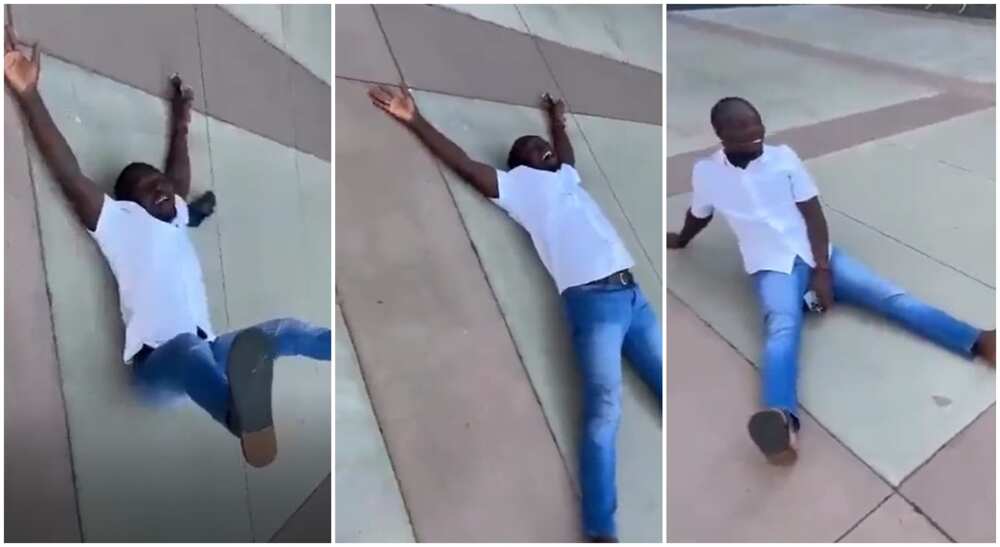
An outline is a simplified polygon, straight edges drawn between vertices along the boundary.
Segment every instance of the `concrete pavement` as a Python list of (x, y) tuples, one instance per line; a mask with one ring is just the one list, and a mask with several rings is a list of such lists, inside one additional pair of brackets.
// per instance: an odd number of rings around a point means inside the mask
[[(672, 541), (995, 541), (995, 374), (991, 368), (953, 356), (874, 317), (840, 306), (824, 317), (807, 320), (801, 358), (800, 395), (805, 414), (799, 463), (791, 469), (768, 468), (745, 433), (745, 421), (757, 406), (760, 319), (733, 237), (723, 221), (717, 220), (686, 249), (668, 254), (668, 538)], [(944, 16), (927, 17), (903, 10), (824, 6), (780, 6), (668, 12), (667, 30), (668, 229), (679, 229), (690, 200), (690, 169), (695, 159), (715, 149), (707, 114), (714, 101), (729, 94), (747, 97), (761, 110), (772, 143), (786, 143), (797, 149), (818, 182), (833, 242), (920, 298), (983, 328), (993, 328), (995, 319), (995, 29), (980, 22)]]

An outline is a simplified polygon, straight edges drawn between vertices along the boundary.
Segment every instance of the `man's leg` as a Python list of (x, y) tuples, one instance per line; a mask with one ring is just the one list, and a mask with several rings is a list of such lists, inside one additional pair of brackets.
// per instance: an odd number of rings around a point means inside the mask
[(630, 327), (625, 336), (623, 350), (626, 357), (642, 380), (647, 384), (662, 403), (663, 342), (661, 329), (659, 321), (640, 288), (636, 286), (633, 291), (632, 304), (632, 318)]
[(761, 370), (762, 380), (762, 397), (764, 406), (783, 410), (795, 416), (797, 412), (797, 391), (798, 357), (803, 319), (803, 298), (808, 286), (810, 267), (798, 259), (791, 274), (769, 271), (757, 272), (753, 277), (763, 320), (765, 341), (762, 356)]
[[(331, 332), (329, 328), (314, 326), (304, 321), (292, 318), (282, 318), (266, 321), (252, 327), (258, 329), (272, 338), (275, 353), (274, 357), (301, 356), (327, 361), (331, 360), (332, 348)], [(212, 344), (212, 349), (223, 373), (233, 339), (241, 331), (236, 331), (218, 337)]]
[(880, 277), (860, 262), (835, 247), (831, 261), (834, 295), (836, 300), (861, 307), (890, 319), (912, 332), (966, 357), (974, 357), (974, 347), (981, 336), (982, 331), (916, 299), (905, 291)]
[(144, 389), (186, 394), (217, 421), (225, 426), (229, 407), (229, 387), (226, 377), (217, 367), (208, 342), (193, 334), (181, 334), (155, 349), (147, 358), (134, 365), (134, 375)]
[(622, 346), (629, 324), (631, 291), (570, 288), (563, 295), (572, 332), (573, 345), (582, 376), (584, 390), (583, 413), (583, 437), (580, 449), (580, 476), (585, 534), (592, 539), (608, 539), (616, 537), (615, 514), (617, 507), (615, 472), (616, 466), (616, 437), (621, 414), (621, 360)]
[(763, 320), (765, 337), (761, 366), (763, 410), (753, 415), (748, 425), (751, 437), (772, 463), (791, 463), (796, 457), (796, 432), (798, 428), (797, 399), (798, 357), (803, 319), (803, 296), (807, 289), (811, 268), (800, 259), (796, 259), (792, 272), (788, 274), (770, 271), (757, 272), (753, 277)]

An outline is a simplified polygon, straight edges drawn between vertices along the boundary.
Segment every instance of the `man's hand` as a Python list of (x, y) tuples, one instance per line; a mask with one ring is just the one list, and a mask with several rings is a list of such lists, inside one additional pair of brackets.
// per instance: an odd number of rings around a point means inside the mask
[(408, 125), (420, 116), (412, 96), (404, 86), (401, 92), (387, 86), (377, 86), (369, 89), (369, 94), (372, 104), (383, 110), (401, 122)]
[(543, 107), (549, 115), (552, 121), (565, 125), (565, 103), (563, 99), (555, 99), (547, 92), (542, 95)]
[(682, 239), (679, 233), (671, 232), (666, 233), (666, 245), (667, 249), (681, 249), (686, 246), (687, 242)]
[(20, 97), (27, 96), (36, 91), (40, 72), (40, 51), (36, 42), (33, 48), (30, 59), (17, 49), (12, 29), (8, 24), (5, 28), (5, 79), (14, 92)]
[(175, 73), (170, 76), (170, 82), (174, 93), (171, 99), (172, 111), (174, 123), (176, 129), (185, 129), (189, 126), (191, 119), (191, 108), (194, 96), (193, 90), (191, 87), (184, 84), (179, 74)]
[(810, 289), (815, 292), (824, 311), (830, 310), (834, 303), (831, 271), (827, 268), (815, 268), (812, 272), (810, 284)]

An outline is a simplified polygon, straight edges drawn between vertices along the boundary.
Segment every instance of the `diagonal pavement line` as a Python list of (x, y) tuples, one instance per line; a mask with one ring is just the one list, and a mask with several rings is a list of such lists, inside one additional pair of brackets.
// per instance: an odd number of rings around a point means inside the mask
[(930, 260), (950, 269), (976, 283), (995, 291), (996, 287), (962, 270), (957, 267), (931, 255), (921, 249), (882, 230), (865, 222), (841, 209), (824, 204), (823, 206), (825, 210), (832, 211), (837, 213), (879, 234), (892, 241), (912, 250)]
[[(389, 462), (395, 484), (414, 542), (422, 542), (413, 521), (411, 509), (394, 460), (388, 444), (385, 439), (385, 435), (376, 405), (373, 402), (365, 369), (362, 365), (363, 359), (358, 347), (354, 342), (355, 338), (351, 324), (347, 314), (339, 298), (335, 297), (336, 301), (335, 309), (339, 309), (341, 317), (358, 364), (359, 375), (362, 381), (364, 391), (378, 430), (378, 435)], [(334, 483), (332, 505), (336, 507), (335, 485)], [(334, 451), (334, 460), (337, 455)], [(336, 542), (335, 536), (332, 542)]]
[(895, 493), (895, 491), (890, 491), (884, 498), (879, 501), (867, 512), (860, 517), (855, 523), (850, 526), (839, 536), (832, 543), (841, 543), (844, 539), (847, 536), (852, 532), (887, 502)]
[(772, 36), (726, 24), (701, 20), (690, 16), (673, 14), (669, 16), (670, 20), (696, 31), (723, 36), (744, 42), (751, 46), (778, 49), (868, 74), (890, 75), (901, 80), (938, 89), (981, 98), (995, 98), (995, 83), (985, 83), (944, 75), (894, 62), (875, 59), (856, 54), (838, 51), (812, 45), (805, 42)]

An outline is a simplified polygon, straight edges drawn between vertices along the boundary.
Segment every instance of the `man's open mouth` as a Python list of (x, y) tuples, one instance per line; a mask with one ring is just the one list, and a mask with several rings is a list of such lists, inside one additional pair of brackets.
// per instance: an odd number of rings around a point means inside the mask
[(553, 152), (551, 150), (547, 150), (544, 154), (543, 152), (542, 160), (545, 161), (549, 159), (549, 158), (553, 156)]
[(154, 205), (159, 205), (168, 201), (169, 200), (169, 196), (165, 195), (160, 195), (162, 196), (157, 197), (154, 202)]

